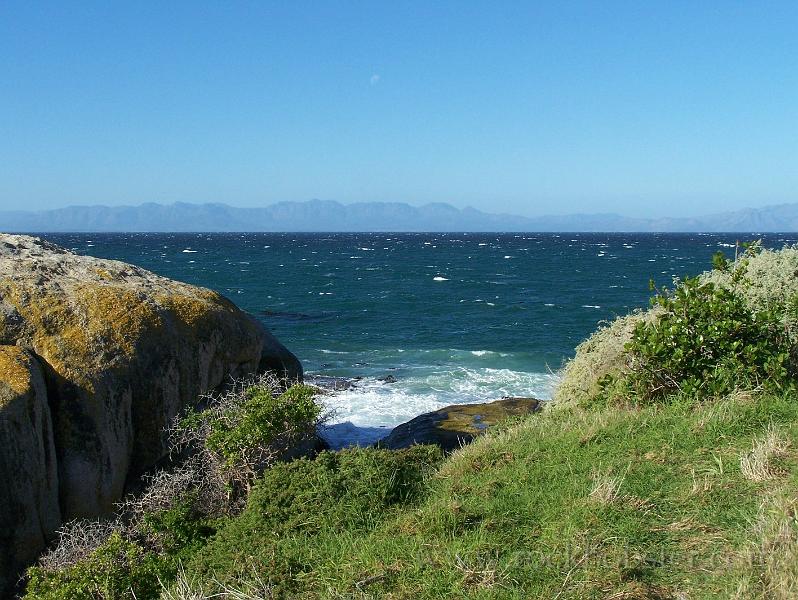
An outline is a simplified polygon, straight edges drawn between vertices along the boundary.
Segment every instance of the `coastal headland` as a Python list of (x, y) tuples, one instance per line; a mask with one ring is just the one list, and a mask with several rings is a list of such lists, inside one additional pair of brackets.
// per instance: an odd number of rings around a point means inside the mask
[[(718, 254), (712, 270), (655, 293), (650, 310), (633, 312), (601, 327), (582, 344), (562, 371), (552, 402), (510, 397), (493, 404), (451, 406), (404, 423), (379, 447), (324, 451), (305, 434), (323, 420), (313, 387), (301, 384), (302, 369), (295, 357), (251, 318), (214, 292), (168, 280), (128, 264), (78, 256), (44, 241), (22, 236), (0, 237), (0, 472), (8, 483), (1, 492), (4, 584), (10, 590), (14, 571), (40, 558), (27, 572), (25, 598), (294, 598), (358, 597), (571, 598), (793, 598), (798, 590), (798, 401), (798, 249), (765, 250), (754, 243), (733, 261)], [(193, 450), (169, 464), (159, 462), (176, 447)], [(306, 443), (297, 454), (280, 452), (298, 439)]]

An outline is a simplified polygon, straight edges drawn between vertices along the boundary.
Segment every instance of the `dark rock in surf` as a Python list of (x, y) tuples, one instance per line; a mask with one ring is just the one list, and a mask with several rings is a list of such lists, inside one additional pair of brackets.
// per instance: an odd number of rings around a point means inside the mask
[(500, 400), (488, 403), (453, 405), (428, 413), (423, 414), (396, 427), (388, 436), (377, 443), (378, 447), (390, 449), (401, 449), (417, 444), (432, 444), (440, 446), (443, 450), (448, 452), (470, 442), (488, 428), (510, 417), (527, 415), (539, 411), (542, 401), (526, 397), (506, 397)]

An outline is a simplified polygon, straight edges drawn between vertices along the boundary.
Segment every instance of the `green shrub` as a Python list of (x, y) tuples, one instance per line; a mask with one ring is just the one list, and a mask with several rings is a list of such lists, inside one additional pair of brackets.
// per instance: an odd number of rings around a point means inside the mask
[(798, 344), (798, 306), (795, 302), (798, 298), (798, 246), (786, 247), (780, 250), (763, 249), (757, 244), (749, 244), (745, 253), (736, 262), (730, 263), (726, 270), (713, 270), (701, 275), (701, 283), (712, 283), (738, 294), (753, 312), (769, 311), (779, 316), (783, 327), (789, 333), (792, 344)]
[(192, 499), (188, 498), (167, 510), (144, 514), (138, 528), (137, 535), (147, 540), (148, 545), (156, 549), (161, 553), (175, 557), (182, 560), (190, 556), (203, 545), (216, 531), (216, 527), (221, 520), (209, 518), (197, 509)]
[(752, 311), (741, 296), (727, 289), (692, 278), (680, 282), (672, 294), (658, 294), (651, 302), (662, 310), (655, 321), (638, 323), (626, 348), (631, 356), (631, 368), (624, 380), (641, 400), (651, 400), (677, 390), (698, 398), (723, 395), (739, 387), (753, 388), (762, 385), (779, 389), (791, 384), (793, 375), (790, 358), (790, 342), (776, 312), (768, 310)]
[(635, 328), (640, 322), (653, 320), (656, 316), (656, 310), (646, 312), (638, 311), (619, 318), (601, 327), (577, 347), (575, 356), (563, 368), (560, 381), (552, 396), (556, 406), (568, 406), (592, 403), (603, 391), (609, 378), (616, 378), (628, 371), (628, 353), (626, 346), (631, 340)]
[(720, 395), (735, 389), (761, 386), (776, 390), (793, 387), (798, 361), (798, 247), (787, 247), (777, 251), (762, 249), (760, 243), (743, 244), (745, 252), (732, 262), (718, 253), (713, 258), (713, 269), (695, 278), (680, 282), (672, 293), (665, 292), (653, 298), (651, 310), (626, 316), (599, 330), (577, 347), (576, 356), (563, 368), (561, 381), (554, 393), (554, 399), (561, 405), (650, 401), (678, 390), (697, 398)]
[(72, 600), (86, 598), (121, 599), (154, 600), (160, 597), (162, 589), (161, 582), (169, 582), (175, 578), (180, 564), (190, 559), (216, 531), (215, 527), (219, 521), (211, 521), (196, 511), (188, 498), (167, 510), (146, 514), (135, 531), (116, 531), (86, 558), (59, 568), (32, 567), (28, 572), (29, 578), (25, 598), (32, 600)]
[(288, 593), (295, 590), (296, 578), (312, 569), (310, 557), (319, 552), (329, 538), (345, 531), (347, 535), (369, 530), (392, 514), (392, 510), (416, 501), (426, 492), (426, 478), (431, 470), (442, 458), (441, 450), (431, 446), (416, 446), (400, 451), (356, 448), (335, 452), (323, 452), (313, 460), (303, 459), (277, 464), (267, 471), (252, 489), (244, 513), (227, 523), (188, 566), (187, 573), (201, 578), (228, 581), (251, 574), (246, 571), (253, 565), (260, 565), (277, 592)]
[(271, 390), (260, 387), (251, 387), (245, 391), (245, 401), (239, 406), (231, 408), (221, 415), (215, 417), (210, 424), (211, 431), (207, 439), (208, 448), (222, 456), (228, 466), (233, 467), (246, 459), (251, 448), (274, 445), (283, 436), (291, 432), (305, 432), (314, 428), (321, 412), (321, 406), (314, 401), (316, 391), (308, 385), (295, 385), (276, 397)]
[(87, 598), (100, 598), (112, 600), (135, 597), (141, 600), (158, 598), (160, 593), (159, 579), (174, 577), (175, 567), (168, 558), (158, 556), (147, 551), (137, 543), (125, 540), (117, 531), (87, 559), (64, 569), (53, 571), (38, 567), (29, 568), (29, 580), (25, 597), (28, 600), (73, 600)]
[(200, 411), (190, 411), (172, 432), (177, 452), (187, 451), (201, 458), (209, 485), (226, 488), (228, 509), (234, 512), (239, 508), (253, 482), (267, 468), (315, 435), (316, 429), (321, 420), (322, 406), (315, 401), (316, 388), (300, 384), (278, 394), (278, 382), (267, 377), (253, 382), (240, 382), (224, 394), (207, 397), (207, 408)]
[(321, 407), (314, 401), (315, 389), (298, 384), (281, 393), (277, 393), (279, 381), (262, 375), (259, 379), (238, 381), (226, 394), (209, 397), (205, 410), (190, 412), (169, 435), (176, 452), (188, 451), (188, 457), (173, 469), (152, 474), (144, 492), (121, 503), (119, 515), (112, 521), (99, 523), (89, 521), (73, 523), (57, 547), (30, 570), (27, 598), (59, 600), (69, 598), (159, 598), (161, 583), (175, 580), (179, 565), (188, 561), (206, 544), (226, 515), (238, 511), (245, 501), (248, 489), (259, 473), (302, 437), (313, 434), (320, 417)]

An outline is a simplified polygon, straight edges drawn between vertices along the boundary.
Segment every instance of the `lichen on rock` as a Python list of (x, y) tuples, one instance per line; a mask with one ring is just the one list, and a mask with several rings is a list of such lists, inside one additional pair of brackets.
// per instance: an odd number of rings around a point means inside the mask
[(493, 402), (455, 405), (448, 406), (441, 409), (420, 415), (409, 421), (398, 426), (385, 438), (377, 443), (380, 448), (397, 449), (406, 448), (416, 444), (432, 444), (440, 446), (444, 451), (454, 450), (471, 441), (490, 427), (510, 418), (531, 414), (541, 408), (541, 402), (535, 398), (517, 397), (507, 397)]
[[(0, 381), (6, 391), (0, 403), (0, 419), (6, 419), (7, 402), (27, 395), (29, 358), (41, 366), (43, 384), (35, 395), (45, 408), (55, 450), (60, 510), (64, 519), (97, 516), (111, 511), (129, 484), (163, 457), (167, 450), (165, 427), (189, 403), (233, 377), (244, 377), (267, 367), (290, 379), (302, 378), (299, 361), (255, 320), (214, 291), (174, 281), (126, 263), (81, 256), (35, 237), (0, 234), (0, 343), (20, 350), (0, 352)], [(4, 445), (0, 450), (0, 460), (11, 460)]]

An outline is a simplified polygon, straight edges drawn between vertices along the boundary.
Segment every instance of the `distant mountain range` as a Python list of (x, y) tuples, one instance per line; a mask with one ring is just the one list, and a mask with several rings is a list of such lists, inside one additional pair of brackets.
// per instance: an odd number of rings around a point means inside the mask
[(798, 231), (798, 204), (786, 204), (687, 218), (636, 219), (614, 214), (579, 214), (560, 216), (523, 217), (514, 215), (486, 213), (472, 208), (459, 209), (445, 203), (434, 203), (417, 207), (402, 203), (358, 203), (345, 205), (334, 201), (311, 200), (306, 202), (283, 202), (259, 208), (239, 208), (217, 203), (207, 204), (174, 203), (168, 205), (147, 203), (136, 206), (76, 206), (44, 211), (0, 211), (0, 232), (215, 232), (270, 231), (314, 232), (323, 231), (421, 231), (638, 232), (778, 232)]

